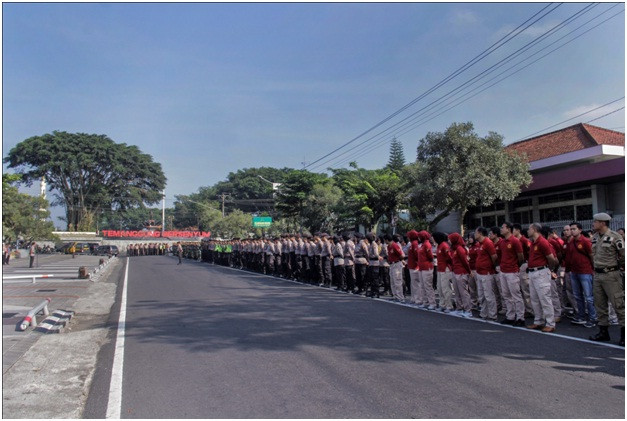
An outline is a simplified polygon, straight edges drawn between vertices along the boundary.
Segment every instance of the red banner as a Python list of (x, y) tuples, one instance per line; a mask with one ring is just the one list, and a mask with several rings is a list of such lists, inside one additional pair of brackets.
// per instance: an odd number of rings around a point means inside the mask
[[(137, 238), (143, 238), (147, 237), (152, 238), (160, 238), (162, 236), (160, 231), (145, 231), (141, 230), (139, 231), (117, 230), (102, 230), (102, 235), (105, 237), (110, 237), (122, 238), (126, 237)], [(163, 237), (179, 237), (183, 238), (200, 237), (211, 237), (211, 232), (193, 231), (163, 231)]]

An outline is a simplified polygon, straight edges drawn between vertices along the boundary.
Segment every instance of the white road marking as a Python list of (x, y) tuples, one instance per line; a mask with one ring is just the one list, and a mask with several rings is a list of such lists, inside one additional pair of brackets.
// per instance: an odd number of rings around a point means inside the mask
[(124, 358), (125, 326), (127, 299), (127, 291), (129, 264), (129, 259), (127, 258), (125, 274), (123, 284), (120, 313), (117, 331), (117, 333), (112, 370), (107, 410), (106, 415), (106, 419), (121, 419), (122, 392), (123, 368)]
[[(460, 318), (476, 322), (485, 323), (505, 328), (515, 329), (521, 331), (553, 337), (557, 337), (570, 340), (617, 349), (624, 350), (624, 347), (611, 343), (591, 341), (591, 340), (553, 333), (545, 333), (537, 330), (515, 327), (481, 319), (475, 317), (471, 318), (466, 318), (453, 314), (449, 314), (432, 310), (418, 308), (411, 304), (405, 303), (401, 303), (379, 298), (362, 297), (372, 300), (380, 301), (390, 304), (412, 308), (445, 316)], [(333, 292), (346, 293), (339, 291), (314, 285), (301, 283), (301, 282), (283, 278), (278, 278), (273, 276), (255, 272), (249, 272), (245, 270), (218, 265), (209, 265), (211, 266), (224, 268), (257, 275), (310, 287), (317, 288)], [(358, 295), (353, 295), (356, 297), (361, 297)]]

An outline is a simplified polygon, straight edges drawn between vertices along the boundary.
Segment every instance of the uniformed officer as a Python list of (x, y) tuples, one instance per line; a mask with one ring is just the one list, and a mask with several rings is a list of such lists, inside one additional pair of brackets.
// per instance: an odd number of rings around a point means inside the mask
[(367, 289), (366, 296), (380, 298), (379, 270), (380, 260), (379, 247), (376, 241), (374, 233), (369, 233), (365, 235), (368, 242), (368, 257), (367, 282), (366, 281)]
[(344, 265), (344, 245), (339, 236), (335, 235), (333, 238), (332, 254), (333, 256), (333, 271), (332, 278), (335, 284), (337, 290), (341, 290), (345, 289), (346, 279)]
[(355, 285), (355, 270), (354, 266), (355, 256), (355, 245), (351, 237), (348, 233), (344, 233), (342, 237), (345, 243), (344, 248), (344, 264), (346, 283), (346, 291), (350, 293), (354, 293)]
[(596, 341), (610, 341), (609, 331), (608, 300), (616, 311), (621, 329), (621, 337), (618, 345), (624, 346), (625, 315), (624, 302), (624, 279), (621, 275), (620, 270), (625, 265), (624, 239), (618, 233), (609, 229), (609, 222), (612, 218), (606, 213), (598, 213), (593, 216), (593, 226), (595, 233), (592, 240), (592, 250), (595, 272), (593, 286), (594, 303), (600, 331), (589, 339)]
[(321, 261), (322, 277), (320, 280), (320, 285), (326, 287), (331, 287), (332, 281), (332, 265), (331, 267), (333, 253), (333, 249), (332, 244), (328, 241), (329, 235), (323, 232), (320, 237), (321, 257)]
[(368, 244), (365, 238), (362, 233), (357, 232), (355, 235), (357, 243), (354, 250), (355, 256), (355, 265), (356, 283), (358, 289), (356, 293), (361, 294), (366, 288), (366, 277), (368, 265), (368, 260), (369, 256), (368, 251)]

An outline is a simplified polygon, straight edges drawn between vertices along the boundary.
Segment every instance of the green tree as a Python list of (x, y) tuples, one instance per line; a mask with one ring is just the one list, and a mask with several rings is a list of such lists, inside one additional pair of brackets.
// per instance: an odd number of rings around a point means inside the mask
[(124, 210), (129, 208), (158, 203), (162, 196), (166, 181), (160, 164), (153, 162), (151, 155), (142, 153), (137, 146), (116, 143), (105, 135), (60, 132), (56, 131), (50, 134), (28, 138), (11, 149), (4, 162), (9, 164), (9, 168), (19, 169), (27, 186), (44, 176), (50, 187), (55, 193), (55, 205), (59, 204), (65, 206), (68, 229), (85, 227), (85, 219), (95, 221), (95, 216), (103, 210)]
[(339, 222), (339, 215), (337, 212), (338, 206), (340, 206), (343, 198), (343, 193), (341, 189), (337, 187), (332, 179), (328, 178), (316, 184), (314, 184), (304, 203), (303, 212), (303, 225), (311, 232), (323, 231), (333, 233), (342, 225)]
[(292, 220), (300, 229), (304, 227), (305, 221), (305, 214), (310, 203), (311, 195), (316, 185), (324, 184), (328, 178), (325, 174), (312, 173), (306, 170), (292, 170), (286, 176), (276, 195), (276, 208), (282, 216)]
[(375, 170), (367, 170), (359, 167), (354, 162), (350, 164), (351, 169), (332, 169), (334, 179), (344, 193), (344, 199), (342, 203), (341, 218), (346, 224), (363, 224), (367, 230), (376, 229), (378, 222), (384, 214), (390, 221), (398, 209), (400, 204), (407, 200), (406, 184), (397, 173), (387, 168)]
[[(421, 140), (417, 149), (417, 163), (412, 166), (409, 172), (414, 186), (412, 193), (413, 204), (422, 210), (422, 213), (435, 215), (428, 225), (432, 230), (437, 223), (454, 211), (460, 211), (462, 223), (469, 206), (487, 206), (498, 200), (511, 200), (519, 194), (522, 186), (527, 186), (531, 181), (528, 164), (525, 159), (510, 151), (506, 151), (503, 146), (503, 136), (491, 131), (486, 137), (480, 137), (476, 134), (472, 123), (454, 123), (443, 132), (430, 132)], [(462, 225), (459, 232), (463, 232)]]
[(388, 163), (386, 167), (387, 168), (398, 173), (403, 169), (406, 163), (402, 143), (394, 137), (391, 142), (390, 147), (389, 159)]
[[(162, 209), (160, 208), (137, 207), (124, 210), (114, 210), (104, 211), (97, 215), (96, 227), (100, 230), (106, 229), (123, 230), (140, 230), (147, 226), (148, 221), (153, 220), (156, 225), (161, 225)], [(174, 212), (174, 208), (166, 208), (165, 211), (166, 226), (169, 218)]]
[(218, 219), (213, 222), (213, 226), (208, 228), (214, 237), (231, 238), (244, 238), (248, 237), (248, 233), (252, 230), (252, 218), (250, 214), (247, 214), (238, 209), (237, 209), (222, 218)]
[(46, 219), (51, 215), (48, 209), (48, 202), (42, 197), (34, 197), (23, 193), (19, 193), (18, 188), (14, 185), (20, 181), (21, 176), (17, 174), (3, 174), (2, 179), (2, 227), (4, 240), (13, 241), (19, 238), (23, 238), (27, 241), (38, 240), (53, 240), (58, 238), (53, 234), (54, 228), (53, 222)]

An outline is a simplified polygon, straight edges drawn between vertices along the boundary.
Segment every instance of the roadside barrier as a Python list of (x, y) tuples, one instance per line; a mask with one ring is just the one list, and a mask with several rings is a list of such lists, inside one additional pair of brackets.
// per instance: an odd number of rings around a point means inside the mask
[(51, 298), (47, 298), (37, 306), (28, 312), (27, 316), (24, 319), (20, 325), (20, 330), (23, 331), (30, 325), (36, 328), (37, 324), (36, 317), (37, 313), (42, 312), (45, 316), (49, 316), (48, 305), (51, 301)]
[(22, 279), (32, 279), (32, 283), (36, 283), (36, 279), (41, 278), (51, 278), (55, 276), (51, 274), (38, 274), (36, 275), (22, 275), (6, 276), (2, 278), (3, 280)]
[(106, 260), (104, 259), (100, 259), (100, 263), (98, 267), (94, 268), (93, 272), (88, 274), (88, 276), (92, 282), (93, 282), (97, 281), (102, 273), (98, 273), (101, 272), (112, 262), (118, 258), (115, 255), (110, 257)]

